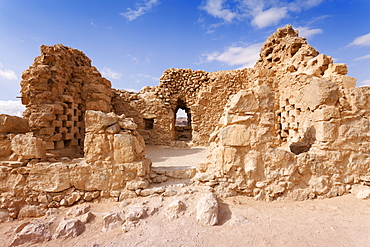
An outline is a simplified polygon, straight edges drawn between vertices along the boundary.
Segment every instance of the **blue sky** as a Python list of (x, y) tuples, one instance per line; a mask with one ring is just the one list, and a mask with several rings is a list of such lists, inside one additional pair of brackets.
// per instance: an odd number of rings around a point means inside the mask
[(0, 114), (18, 111), (19, 102), (15, 96), (19, 96), (21, 73), (31, 65), (35, 57), (39, 55), (39, 48), (42, 44), (51, 45), (60, 43), (83, 51), (103, 75), (112, 82), (114, 88), (139, 91), (145, 85), (156, 86), (164, 70), (171, 68), (189, 68), (197, 70), (213, 71), (252, 67), (258, 57), (258, 53), (262, 44), (277, 28), (290, 24), (295, 28), (300, 30), (300, 35), (307, 37), (308, 42), (320, 52), (333, 57), (336, 62), (346, 63), (349, 68), (349, 75), (358, 79), (358, 86), (370, 84), (370, 0), (364, 0), (226, 0), (98, 0), (0, 0)]

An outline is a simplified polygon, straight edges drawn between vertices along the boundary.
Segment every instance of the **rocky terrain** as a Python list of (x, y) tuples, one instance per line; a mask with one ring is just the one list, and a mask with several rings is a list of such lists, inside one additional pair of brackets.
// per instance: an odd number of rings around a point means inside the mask
[(121, 202), (112, 202), (106, 201), (87, 203), (56, 209), (49, 209), (44, 217), (19, 219), (6, 223), (1, 223), (2, 246), (118, 246), (253, 246), (366, 246), (370, 239), (369, 233), (370, 225), (370, 201), (358, 199), (352, 195), (320, 200), (280, 202), (264, 202), (241, 196), (214, 199), (209, 190), (203, 187), (189, 186), (178, 180), (174, 183), (151, 188), (153, 194), (148, 197), (143, 197), (125, 200)]

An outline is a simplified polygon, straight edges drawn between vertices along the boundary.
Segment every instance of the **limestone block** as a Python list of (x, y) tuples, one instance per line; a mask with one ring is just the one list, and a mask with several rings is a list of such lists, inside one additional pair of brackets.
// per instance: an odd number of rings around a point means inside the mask
[(39, 244), (50, 240), (51, 239), (51, 235), (48, 223), (42, 223), (38, 220), (34, 220), (23, 228), (20, 232), (17, 233), (14, 239), (11, 243), (10, 246), (17, 246), (23, 244), (31, 245), (32, 244)]
[(71, 237), (76, 237), (83, 233), (85, 230), (85, 226), (80, 220), (72, 219), (68, 219), (70, 220), (65, 220), (61, 221), (55, 231), (54, 238), (56, 239), (62, 237), (65, 239)]
[(18, 215), (18, 219), (29, 218), (41, 217), (45, 215), (46, 213), (46, 208), (34, 205), (24, 205), (20, 210), (19, 214)]
[(104, 226), (103, 227), (102, 231), (104, 232), (112, 230), (117, 228), (121, 226), (123, 222), (124, 222), (122, 213), (120, 212), (111, 212), (103, 217)]
[(112, 160), (113, 158), (113, 143), (114, 135), (108, 134), (95, 134), (89, 132), (85, 134), (84, 146), (84, 150), (85, 158), (86, 162), (90, 163), (94, 162), (98, 160)]
[(0, 133), (25, 133), (29, 131), (29, 127), (28, 120), (24, 118), (16, 117), (18, 116), (13, 116), (2, 114), (0, 114)]
[(70, 175), (71, 183), (76, 189), (88, 191), (103, 190), (109, 190), (109, 183), (111, 179), (111, 175), (108, 169), (98, 167), (94, 166), (80, 164), (70, 168)]
[(305, 87), (303, 96), (306, 107), (310, 108), (312, 110), (316, 109), (318, 106), (326, 104), (327, 105), (335, 105), (339, 98), (339, 90), (337, 86), (334, 82), (332, 82), (317, 78), (315, 78)]
[(30, 188), (35, 191), (56, 192), (64, 191), (72, 186), (70, 179), (70, 172), (66, 164), (60, 163), (38, 163), (31, 169), (27, 179), (27, 183)]
[(370, 110), (370, 92), (369, 87), (357, 87), (350, 90), (349, 96), (350, 104), (356, 108), (361, 109)]
[(133, 162), (135, 159), (134, 144), (134, 137), (128, 133), (123, 133), (121, 134), (115, 134), (114, 137), (113, 147), (114, 149), (114, 161), (117, 163), (126, 163)]
[(334, 106), (326, 106), (326, 105), (324, 106), (319, 108), (314, 111), (314, 113), (313, 118), (314, 116), (314, 121), (328, 121), (332, 119), (332, 118), (336, 119), (341, 117), (340, 116), (339, 108)]
[(221, 142), (222, 145), (227, 146), (246, 146), (250, 145), (251, 139), (254, 139), (255, 132), (250, 130), (247, 126), (238, 124), (234, 125), (228, 126), (222, 129), (221, 130), (219, 134)]
[(6, 138), (7, 139), (1, 139), (0, 142), (0, 161), (2, 158), (6, 159), (10, 154), (11, 156), (12, 151), (11, 148), (11, 144), (10, 140)]
[(370, 186), (356, 184), (352, 186), (351, 193), (355, 195), (357, 198), (362, 199), (370, 199)]
[(258, 100), (252, 91), (241, 91), (235, 95), (231, 100), (229, 104), (230, 104), (230, 112), (239, 113), (256, 112), (259, 108), (259, 104)]
[(327, 177), (321, 176), (323, 177), (312, 176), (308, 183), (317, 194), (320, 195), (324, 194), (330, 190)]
[(186, 208), (186, 206), (184, 202), (178, 199), (169, 204), (165, 210), (165, 215), (170, 218), (175, 219), (179, 217), (179, 216), (185, 212)]
[(106, 133), (111, 134), (116, 134), (120, 132), (121, 130), (120, 125), (117, 123), (116, 123), (112, 125), (107, 127), (105, 130)]
[(133, 122), (133, 120), (125, 118), (121, 118), (118, 122), (120, 127), (123, 129), (131, 130), (135, 130), (137, 129), (137, 125)]
[(32, 133), (31, 133), (24, 134), (19, 134), (15, 136), (12, 140), (11, 146), (14, 153), (19, 156), (21, 160), (33, 159), (34, 158), (44, 159), (46, 155), (46, 149), (45, 142), (40, 139), (36, 137), (34, 137)]
[(338, 136), (338, 130), (339, 124), (336, 122), (333, 121), (329, 122), (317, 122), (315, 123), (316, 135), (316, 140), (322, 142), (326, 142), (335, 141)]
[(343, 75), (342, 78), (343, 87), (347, 89), (354, 88), (356, 85), (357, 79), (352, 77), (346, 76), (348, 75)]
[(212, 226), (217, 224), (218, 222), (218, 204), (216, 196), (212, 193), (209, 193), (201, 198), (198, 203), (197, 206), (197, 213), (196, 217), (198, 222), (204, 225)]
[(150, 172), (151, 162), (149, 159), (143, 159), (145, 160), (133, 162), (129, 163), (119, 164), (120, 170), (125, 171), (135, 171), (137, 175), (141, 177), (146, 175)]
[(87, 110), (85, 113), (85, 126), (86, 132), (99, 133), (100, 133), (107, 127), (114, 124), (118, 121), (118, 116), (114, 114), (107, 114), (103, 112), (99, 111)]
[(134, 180), (128, 181), (126, 185), (126, 188), (130, 190), (142, 189), (146, 189), (149, 185), (149, 182), (146, 180), (140, 179), (136, 179)]
[(329, 64), (329, 66), (327, 70), (324, 75), (325, 76), (332, 74), (346, 75), (348, 73), (348, 69), (346, 64), (342, 63), (331, 63), (333, 64)]

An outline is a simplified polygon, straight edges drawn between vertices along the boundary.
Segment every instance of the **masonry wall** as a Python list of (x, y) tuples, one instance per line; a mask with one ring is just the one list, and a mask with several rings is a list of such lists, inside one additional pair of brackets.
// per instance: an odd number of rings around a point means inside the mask
[[(253, 83), (254, 73), (252, 69), (213, 72), (209, 73), (204, 71), (194, 71), (190, 69), (169, 69), (165, 71), (160, 79), (160, 84), (155, 87), (145, 87), (138, 93), (130, 93), (123, 90), (115, 90), (113, 100), (113, 109), (116, 113), (125, 115), (133, 118), (138, 125), (138, 130), (148, 144), (167, 145), (176, 140), (175, 129), (175, 114), (179, 108), (185, 108), (191, 116), (192, 142), (208, 146), (210, 135), (214, 130), (223, 112), (223, 107), (231, 96), (243, 88), (248, 88)], [(153, 119), (153, 129), (146, 128), (145, 121)]]
[(29, 120), (30, 128), (36, 137), (40, 138), (46, 142), (46, 148), (50, 154), (57, 156), (66, 155), (74, 156), (82, 155), (84, 136), (84, 112), (87, 110), (99, 110), (105, 112), (109, 112), (111, 108), (111, 83), (100, 75), (95, 67), (91, 66), (91, 60), (81, 51), (58, 44), (53, 46), (41, 46), (41, 55), (35, 58), (33, 65), (22, 74), (21, 91), (22, 103), (27, 107), (23, 115)]
[(347, 69), (346, 64), (335, 64), (331, 57), (319, 53), (289, 25), (277, 30), (265, 43), (261, 50), (260, 57), (254, 68), (255, 72), (254, 84), (246, 90), (242, 90), (232, 97), (225, 106), (223, 115), (210, 141), (211, 150), (207, 162), (199, 165), (195, 180), (215, 188), (218, 193), (225, 195), (234, 195), (239, 193), (262, 200), (272, 200), (286, 198), (298, 200), (331, 197), (355, 191), (360, 187), (368, 191), (370, 183), (370, 141), (368, 137), (369, 125), (369, 108), (367, 96), (370, 92), (370, 87), (355, 88), (356, 80), (346, 75)]

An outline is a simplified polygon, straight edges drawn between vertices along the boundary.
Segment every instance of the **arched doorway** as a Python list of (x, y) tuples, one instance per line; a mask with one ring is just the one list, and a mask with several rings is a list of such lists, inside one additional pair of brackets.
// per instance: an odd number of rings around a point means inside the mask
[(177, 105), (175, 112), (175, 118), (174, 116), (175, 122), (175, 140), (180, 141), (191, 141), (192, 137), (191, 118), (191, 114), (190, 109), (186, 107), (186, 105), (183, 101), (179, 99)]

